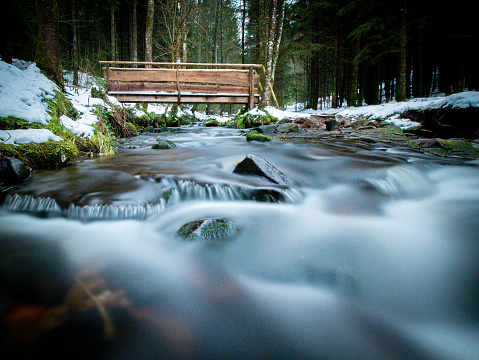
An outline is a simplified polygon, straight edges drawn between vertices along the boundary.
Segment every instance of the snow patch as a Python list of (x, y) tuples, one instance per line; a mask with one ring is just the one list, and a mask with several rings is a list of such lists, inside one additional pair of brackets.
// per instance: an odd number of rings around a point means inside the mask
[(63, 140), (58, 136), (53, 134), (50, 130), (46, 129), (26, 129), (24, 130), (0, 130), (0, 139), (6, 144), (15, 144), (38, 143), (42, 143), (50, 141), (48, 140), (59, 141)]
[(4, 117), (11, 116), (23, 119), (29, 122), (37, 122), (46, 125), (51, 118), (47, 111), (47, 104), (41, 100), (54, 97), (54, 90), (59, 90), (58, 86), (43, 75), (35, 64), (29, 64), (26, 62), (16, 62), (20, 68), (10, 64), (0, 61), (0, 116)]
[(84, 124), (79, 121), (74, 121), (67, 116), (63, 114), (60, 118), (60, 121), (63, 126), (78, 136), (82, 136), (87, 138), (91, 138), (94, 134), (94, 130), (92, 126)]

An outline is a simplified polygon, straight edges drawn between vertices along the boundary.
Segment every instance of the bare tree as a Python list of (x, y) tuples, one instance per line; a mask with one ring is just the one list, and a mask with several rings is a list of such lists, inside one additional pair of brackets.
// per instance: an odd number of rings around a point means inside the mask
[(188, 19), (193, 6), (194, 2), (187, 3), (187, 0), (166, 0), (161, 3), (157, 16), (158, 23), (164, 30), (160, 40), (154, 44), (159, 48), (159, 49), (162, 54), (169, 56), (172, 62), (187, 62)]
[(259, 107), (264, 109), (265, 106), (269, 103), (271, 96), (271, 90), (274, 80), (274, 76), (279, 53), (279, 48), (282, 35), (284, 15), (285, 8), (283, 0), (267, 0), (269, 1), (264, 1), (265, 9), (269, 9), (269, 11), (263, 11), (260, 15), (261, 23), (264, 24), (265, 28), (260, 39), (260, 50), (262, 54), (260, 54), (264, 66), (263, 83), (263, 90)]

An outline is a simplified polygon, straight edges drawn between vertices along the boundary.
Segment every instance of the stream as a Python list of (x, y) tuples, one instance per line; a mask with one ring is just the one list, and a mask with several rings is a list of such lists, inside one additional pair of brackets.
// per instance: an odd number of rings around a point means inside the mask
[[(58, 170), (36, 172), (21, 186), (2, 190), (0, 217), (0, 310), (4, 312), (1, 333), (7, 358), (206, 359), (479, 359), (479, 170), (476, 163), (434, 156), (405, 148), (347, 140), (276, 141), (269, 143), (247, 142), (238, 129), (189, 126), (178, 132), (142, 135), (123, 141), (116, 155), (84, 159), (74, 166)], [(235, 234), (218, 247), (206, 241), (185, 241), (177, 232), (186, 223), (204, 219), (227, 219), (235, 225)], [(233, 169), (248, 153), (264, 158), (293, 182), (292, 186), (278, 185), (262, 177), (233, 173)], [(179, 148), (171, 150), (151, 150), (157, 138), (172, 140)]]

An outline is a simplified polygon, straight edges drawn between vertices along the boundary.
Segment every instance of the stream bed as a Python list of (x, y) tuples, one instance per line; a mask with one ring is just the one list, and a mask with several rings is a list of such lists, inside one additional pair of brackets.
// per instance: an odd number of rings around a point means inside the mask
[[(143, 135), (123, 141), (116, 155), (81, 160), (77, 165), (60, 170), (36, 172), (25, 184), (1, 192), (0, 229), (0, 309), (2, 313), (2, 358), (213, 359), (479, 359), (479, 163), (435, 156), (386, 144), (346, 140), (247, 142), (238, 129), (187, 127), (179, 132)], [(177, 233), (185, 224), (206, 219), (227, 219), (236, 230), (225, 242), (187, 241)], [(263, 177), (238, 174), (232, 170), (248, 153), (262, 157), (283, 173), (293, 185), (278, 185)], [(178, 146), (172, 150), (151, 150), (157, 138), (169, 139)]]

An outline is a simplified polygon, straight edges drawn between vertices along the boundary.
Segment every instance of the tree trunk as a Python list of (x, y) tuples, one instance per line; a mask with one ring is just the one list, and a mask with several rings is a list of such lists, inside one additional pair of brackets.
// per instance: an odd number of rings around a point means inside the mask
[(148, 62), (152, 62), (153, 60), (152, 54), (153, 46), (153, 34), (154, 12), (154, 7), (155, 5), (154, 0), (148, 0), (147, 14), (146, 21), (145, 44), (145, 61)]
[(180, 22), (181, 34), (181, 42), (182, 62), (186, 63), (187, 61), (187, 36), (188, 32), (187, 21), (187, 1), (185, 0), (181, 0), (179, 4), (180, 4), (180, 18), (181, 24)]
[(110, 32), (111, 38), (111, 58), (114, 62), (116, 59), (116, 28), (115, 9), (113, 3), (111, 6), (110, 12), (111, 24), (110, 22), (111, 28)]
[(399, 64), (397, 85), (396, 92), (396, 101), (402, 101), (406, 100), (406, 87), (407, 65), (407, 56), (406, 52), (407, 38), (407, 23), (406, 0), (402, 0), (401, 13), (400, 43)]
[(59, 15), (58, 6), (56, 0), (37, 0), (36, 7), (38, 22), (38, 40), (37, 51), (35, 57), (35, 61), (40, 69), (44, 72), (47, 77), (58, 85), (63, 91), (64, 85), (60, 54), (59, 31)]
[(264, 109), (269, 103), (271, 96), (271, 90), (274, 79), (274, 74), (276, 69), (276, 65), (279, 53), (279, 48), (281, 40), (284, 15), (284, 5), (282, 2), (278, 5), (278, 0), (273, 0), (270, 4), (269, 21), (267, 24), (266, 36), (262, 42), (263, 44), (264, 53), (262, 57), (264, 62), (264, 78), (263, 89), (259, 106), (260, 109)]
[(74, 86), (78, 86), (78, 74), (79, 70), (78, 59), (78, 46), (77, 23), (77, 11), (76, 0), (72, 0), (71, 7), (72, 5), (72, 34), (73, 40), (72, 38), (73, 55), (72, 53), (73, 61), (73, 84)]
[(242, 30), (241, 39), (242, 59), (242, 62), (244, 65), (245, 61), (245, 34), (246, 14), (246, 0), (243, 0), (242, 17), (242, 21), (241, 25)]
[(137, 0), (133, 0), (132, 9), (132, 27), (131, 31), (132, 35), (132, 45), (131, 49), (132, 53), (132, 61), (138, 61), (138, 30), (137, 9)]

